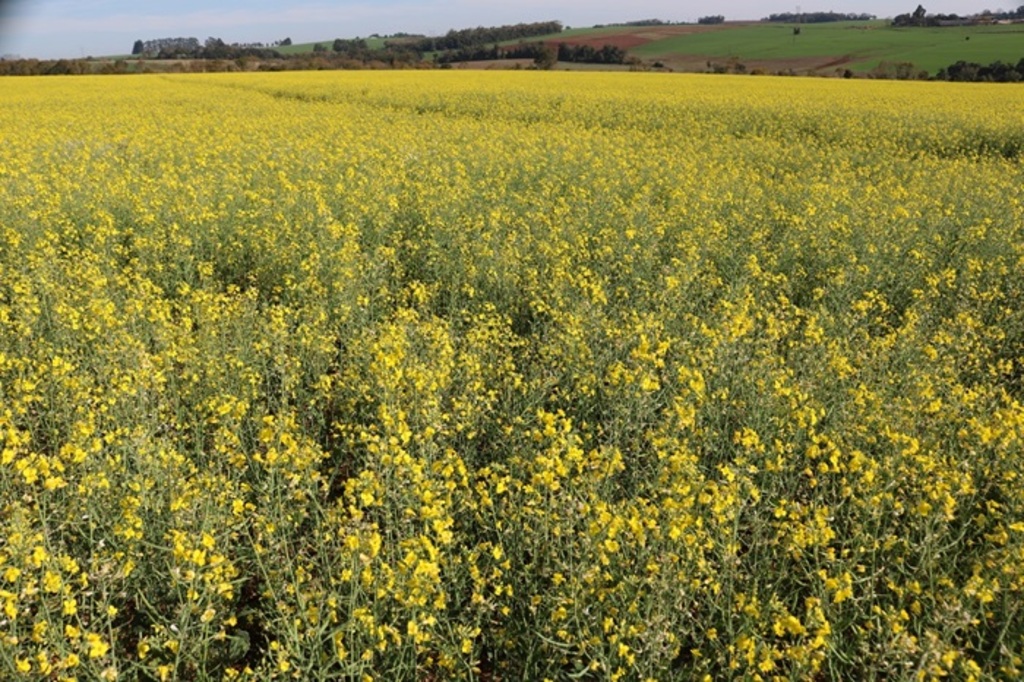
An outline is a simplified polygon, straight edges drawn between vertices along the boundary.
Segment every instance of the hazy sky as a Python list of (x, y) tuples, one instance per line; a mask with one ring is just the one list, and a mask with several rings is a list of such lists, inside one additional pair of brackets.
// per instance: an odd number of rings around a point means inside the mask
[[(219, 37), (228, 42), (272, 42), (289, 36), (297, 43), (399, 32), (441, 34), (451, 28), (555, 20), (574, 27), (655, 17), (672, 21), (692, 21), (707, 14), (723, 14), (728, 19), (758, 19), (774, 12), (795, 11), (798, 6), (804, 11), (868, 12), (884, 18), (913, 10), (919, 0), (686, 0), (633, 0), (625, 3), (606, 0), (429, 0), (303, 0), (288, 2), (281, 0), (183, 0), (152, 2), (141, 0), (0, 0), (0, 55), (47, 58), (129, 53), (135, 40), (168, 37)], [(983, 6), (970, 0), (922, 0), (929, 13), (968, 13), (1005, 7), (996, 2)], [(1009, 0), (1005, 5), (1008, 10), (1024, 0)]]

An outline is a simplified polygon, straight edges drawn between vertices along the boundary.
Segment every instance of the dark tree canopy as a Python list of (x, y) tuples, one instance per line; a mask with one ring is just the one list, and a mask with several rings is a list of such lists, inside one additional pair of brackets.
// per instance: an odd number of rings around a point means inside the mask
[(444, 50), (457, 50), (505, 41), (558, 33), (564, 29), (559, 21), (548, 21), (546, 22), (525, 23), (493, 27), (481, 27), (449, 31), (445, 36), (434, 38), (427, 38), (408, 44), (413, 49), (420, 52)]
[(572, 45), (562, 42), (555, 46), (541, 42), (534, 41), (502, 46), (496, 45), (463, 48), (458, 50), (449, 50), (436, 56), (435, 60), (439, 65), (468, 61), (508, 59), (533, 59), (538, 68), (546, 69), (552, 67), (557, 61), (581, 63), (612, 64), (622, 64), (626, 62), (627, 54), (623, 49), (609, 44), (598, 48), (588, 45)]
[(795, 22), (802, 23), (823, 23), (843, 21), (867, 21), (876, 19), (876, 15), (863, 13), (839, 13), (838, 12), (806, 12), (796, 13), (788, 12), (771, 14), (761, 21), (772, 22), (791, 23)]

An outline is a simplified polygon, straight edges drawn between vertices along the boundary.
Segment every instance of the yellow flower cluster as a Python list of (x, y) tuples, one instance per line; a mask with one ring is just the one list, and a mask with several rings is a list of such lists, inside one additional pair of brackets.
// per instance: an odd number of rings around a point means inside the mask
[(441, 73), (311, 73), (9, 80), (0, 112), (0, 678), (61, 680), (742, 679), (1004, 679), (1024, 676), (1024, 91), (1003, 86), (633, 74)]

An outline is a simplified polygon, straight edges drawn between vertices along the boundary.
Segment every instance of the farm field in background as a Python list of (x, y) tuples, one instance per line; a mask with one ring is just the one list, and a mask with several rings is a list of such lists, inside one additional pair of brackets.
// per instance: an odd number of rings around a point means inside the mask
[[(842, 22), (799, 25), (800, 35), (794, 35), (794, 24), (756, 22), (701, 26), (621, 27), (615, 33), (602, 28), (593, 42), (607, 41), (628, 47), (629, 53), (646, 60), (658, 60), (679, 70), (705, 70), (707, 62), (723, 64), (733, 60), (743, 63), (748, 70), (759, 69), (770, 73), (789, 70), (799, 73), (815, 72), (830, 76), (837, 68), (865, 74), (883, 63), (908, 62), (932, 75), (960, 59), (986, 64), (999, 60), (1014, 64), (1024, 56), (1024, 25), (1005, 25), (933, 28), (896, 28), (883, 21), (871, 22)], [(571, 40), (590, 39), (586, 31)]]
[(838, 22), (833, 23), (800, 25), (800, 35), (793, 35), (793, 24), (760, 23), (738, 26), (732, 30), (706, 33), (650, 42), (634, 48), (633, 53), (641, 57), (683, 61), (704, 55), (710, 60), (721, 62), (733, 57), (753, 68), (771, 71), (790, 68), (797, 72), (817, 71), (827, 75), (837, 67), (861, 73), (869, 72), (883, 62), (908, 62), (932, 75), (960, 59), (987, 64), (997, 60), (1015, 63), (1024, 56), (1021, 37), (1024, 33), (1024, 25), (952, 27), (936, 28), (901, 28), (889, 26), (886, 22)]
[(0, 678), (14, 680), (381, 680), (1008, 679), (1024, 671), (1024, 89), (997, 85), (648, 74), (430, 71), (8, 79), (0, 119)]
[[(921, 28), (894, 27), (882, 20), (865, 22), (853, 21), (799, 25), (800, 35), (794, 35), (793, 30), (798, 24), (767, 22), (731, 22), (708, 25), (605, 26), (594, 28), (573, 28), (554, 34), (527, 39), (557, 45), (562, 42), (574, 45), (586, 44), (598, 49), (608, 44), (623, 48), (630, 55), (649, 62), (660, 62), (673, 70), (702, 72), (709, 70), (708, 64), (742, 63), (748, 71), (810, 73), (830, 76), (848, 69), (857, 74), (866, 74), (887, 64), (911, 63), (915, 74), (922, 70), (933, 76), (940, 70), (960, 60), (985, 64), (1000, 61), (1015, 64), (1024, 57), (1024, 24)], [(313, 52), (314, 43), (277, 48), (288, 54)], [(383, 47), (386, 40), (375, 38), (367, 40), (370, 47)], [(580, 64), (561, 63), (559, 69), (580, 69)], [(493, 64), (479, 62), (478, 67), (493, 68)], [(512, 45), (520, 41), (503, 41), (500, 45)], [(332, 40), (321, 43), (329, 49)]]

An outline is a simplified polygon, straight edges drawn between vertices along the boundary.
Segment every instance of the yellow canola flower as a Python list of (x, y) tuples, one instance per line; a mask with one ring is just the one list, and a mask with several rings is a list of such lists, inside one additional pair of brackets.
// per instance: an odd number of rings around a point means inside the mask
[[(717, 78), (665, 73), (468, 72), (168, 74), (154, 78), (11, 79), (0, 115), (0, 411), (0, 634), (11, 671), (39, 677), (210, 677), (501, 677), (570, 673), (624, 679), (670, 679), (684, 660), (690, 678), (810, 679), (861, 674), (1010, 679), (1021, 676), (1016, 595), (1022, 590), (1020, 294), (1024, 269), (1020, 156), (1024, 91), (992, 84), (901, 83), (867, 79)], [(197, 627), (151, 631), (136, 611), (149, 610)], [(250, 671), (242, 665), (273, 637), (272, 655)], [(125, 597), (132, 584), (154, 586), (147, 605)], [(1009, 644), (968, 652), (963, 642)]]
[(87, 649), (89, 658), (100, 658), (106, 655), (110, 647), (108, 643), (104, 641), (101, 635), (94, 633), (86, 633), (84, 639)]

